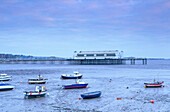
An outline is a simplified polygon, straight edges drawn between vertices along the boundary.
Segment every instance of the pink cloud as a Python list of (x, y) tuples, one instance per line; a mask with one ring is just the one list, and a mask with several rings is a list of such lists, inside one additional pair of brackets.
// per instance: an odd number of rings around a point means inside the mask
[(46, 21), (51, 22), (55, 21), (55, 18), (49, 17), (43, 17), (42, 20)]
[(155, 14), (159, 14), (163, 12), (164, 11), (169, 10), (170, 6), (170, 1), (169, 1), (167, 2), (166, 2), (162, 4), (156, 6), (149, 11), (150, 12)]
[(19, 0), (3, 0), (7, 3), (12, 3), (10, 4), (17, 3), (19, 2)]
[(168, 7), (170, 7), (170, 1), (169, 1), (165, 3), (164, 2), (163, 6)]
[(50, 17), (39, 15), (34, 15), (35, 19), (39, 20), (41, 22), (45, 25), (50, 26), (56, 26), (55, 21), (56, 19), (52, 17)]
[(86, 19), (76, 19), (77, 22), (86, 22), (88, 20)]
[(106, 1), (107, 3), (108, 4), (114, 6), (125, 6), (138, 4), (140, 1), (136, 0), (110, 0)]
[(100, 6), (96, 4), (91, 4), (87, 6), (87, 9), (98, 9)]
[(71, 31), (78, 32), (80, 32), (80, 29), (70, 28), (72, 29), (68, 29)]
[(9, 19), (7, 16), (0, 14), (0, 22), (8, 21)]
[(77, 0), (62, 0), (62, 2), (68, 4), (72, 4), (77, 3)]
[(39, 20), (41, 20), (47, 22), (52, 22), (56, 20), (55, 18), (43, 16), (41, 15), (34, 15), (35, 18)]

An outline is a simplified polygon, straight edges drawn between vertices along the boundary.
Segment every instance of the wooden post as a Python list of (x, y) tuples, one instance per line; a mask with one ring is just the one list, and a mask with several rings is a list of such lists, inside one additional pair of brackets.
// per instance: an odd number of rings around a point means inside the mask
[(131, 66), (133, 64), (133, 60), (131, 59), (130, 58), (131, 62)]
[(133, 63), (135, 66), (135, 59), (133, 59)]
[(145, 64), (147, 64), (147, 58), (145, 58)]

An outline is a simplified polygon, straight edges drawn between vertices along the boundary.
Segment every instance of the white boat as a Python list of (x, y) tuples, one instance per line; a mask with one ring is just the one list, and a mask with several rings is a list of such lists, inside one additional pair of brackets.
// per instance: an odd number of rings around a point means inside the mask
[(31, 98), (42, 97), (46, 95), (46, 90), (47, 92), (46, 86), (36, 86), (35, 91), (24, 91), (25, 98)]
[(74, 74), (62, 74), (61, 77), (63, 79), (81, 79), (83, 75), (81, 74), (78, 73), (80, 72), (74, 72)]
[(37, 79), (28, 79), (28, 83), (31, 84), (45, 84), (47, 79), (44, 79), (40, 74)]
[(0, 74), (0, 81), (8, 81), (12, 79), (11, 77), (13, 76), (9, 76), (6, 74)]
[(1, 83), (0, 86), (0, 91), (1, 91), (11, 90), (15, 87), (10, 84), (2, 83)]

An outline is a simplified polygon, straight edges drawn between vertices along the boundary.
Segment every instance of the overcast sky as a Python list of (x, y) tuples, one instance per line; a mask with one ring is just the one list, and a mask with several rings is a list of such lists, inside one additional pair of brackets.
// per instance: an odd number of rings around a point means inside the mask
[(124, 56), (147, 57), (163, 57), (167, 58), (170, 57), (170, 0), (0, 0), (0, 53), (6, 53), (30, 55), (39, 56), (49, 56), (68, 57), (72, 57), (74, 51), (78, 51), (113, 50), (117, 50), (124, 51)]

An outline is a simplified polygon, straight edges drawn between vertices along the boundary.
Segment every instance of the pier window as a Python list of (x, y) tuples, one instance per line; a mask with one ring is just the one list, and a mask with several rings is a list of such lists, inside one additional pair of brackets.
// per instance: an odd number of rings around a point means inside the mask
[(104, 54), (96, 54), (96, 56), (104, 56)]
[(86, 56), (94, 56), (94, 54), (86, 54)]
[(84, 54), (77, 54), (78, 57), (84, 57)]
[(116, 56), (116, 54), (114, 53), (110, 54), (107, 54), (107, 56)]

